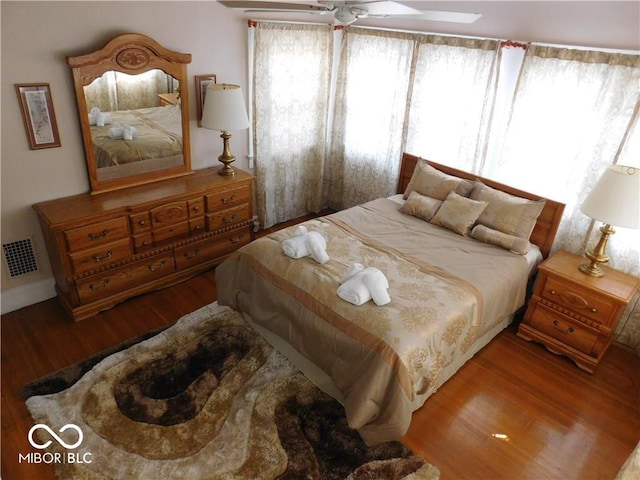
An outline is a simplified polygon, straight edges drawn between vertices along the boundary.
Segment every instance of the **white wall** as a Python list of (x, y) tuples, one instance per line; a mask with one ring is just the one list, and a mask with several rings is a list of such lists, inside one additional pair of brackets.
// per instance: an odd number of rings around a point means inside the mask
[[(83, 54), (101, 47), (114, 35), (131, 32), (146, 34), (171, 50), (192, 54), (192, 63), (188, 64), (192, 154), (192, 167), (199, 169), (218, 164), (217, 158), (222, 148), (218, 133), (198, 127), (195, 121), (195, 95), (193, 75), (215, 72), (219, 82), (239, 83), (246, 93), (247, 24), (238, 11), (228, 9), (212, 1), (205, 2), (15, 2), (1, 1), (1, 25), (1, 239), (3, 244), (29, 237), (33, 240), (40, 271), (10, 279), (3, 260), (1, 268), (2, 313), (55, 296), (49, 262), (35, 213), (31, 207), (34, 203), (89, 191), (71, 73), (64, 56)], [(58, 148), (29, 150), (14, 83), (50, 83), (62, 146)], [(247, 132), (236, 132), (232, 140), (238, 168), (247, 168)]]

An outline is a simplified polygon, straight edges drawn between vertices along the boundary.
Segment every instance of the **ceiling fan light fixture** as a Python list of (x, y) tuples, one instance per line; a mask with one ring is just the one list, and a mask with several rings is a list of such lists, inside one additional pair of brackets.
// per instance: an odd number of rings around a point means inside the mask
[(339, 6), (335, 12), (334, 17), (339, 24), (344, 25), (349, 25), (355, 22), (358, 17), (354, 10), (346, 6)]

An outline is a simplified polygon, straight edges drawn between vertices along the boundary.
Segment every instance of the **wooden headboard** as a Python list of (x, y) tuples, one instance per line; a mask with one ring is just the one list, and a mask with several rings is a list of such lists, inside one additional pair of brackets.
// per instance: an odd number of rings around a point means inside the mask
[[(531, 242), (539, 247), (545, 259), (550, 252), (561, 220), (565, 205), (562, 203), (520, 190), (477, 175), (424, 159), (429, 165), (447, 174), (470, 180), (479, 180), (488, 186), (507, 193), (530, 200), (545, 200), (545, 205), (537, 221), (530, 238)], [(416, 165), (421, 158), (408, 153), (403, 153), (400, 175), (398, 182), (397, 193), (403, 193), (408, 185)]]

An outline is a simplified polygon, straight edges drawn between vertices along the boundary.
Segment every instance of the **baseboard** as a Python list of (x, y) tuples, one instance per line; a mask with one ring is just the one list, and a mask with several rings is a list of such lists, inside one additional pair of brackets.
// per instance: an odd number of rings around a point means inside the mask
[(55, 287), (55, 282), (52, 277), (51, 279), (47, 279), (27, 285), (10, 289), (2, 292), (0, 298), (1, 314), (5, 314), (36, 303), (52, 298), (56, 296)]

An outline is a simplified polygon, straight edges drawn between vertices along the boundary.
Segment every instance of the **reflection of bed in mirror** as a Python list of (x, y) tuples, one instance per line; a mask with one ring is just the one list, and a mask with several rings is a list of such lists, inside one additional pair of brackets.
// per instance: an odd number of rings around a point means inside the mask
[[(180, 105), (168, 106), (109, 112), (111, 123), (103, 126), (90, 126), (99, 180), (108, 180), (124, 175), (128, 175), (176, 166), (183, 165), (182, 119)], [(117, 134), (117, 129), (122, 129), (122, 125), (135, 128), (135, 134), (131, 140), (123, 138), (122, 134)]]

